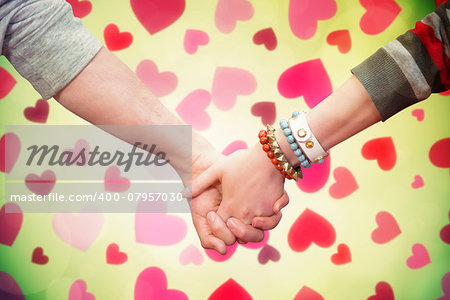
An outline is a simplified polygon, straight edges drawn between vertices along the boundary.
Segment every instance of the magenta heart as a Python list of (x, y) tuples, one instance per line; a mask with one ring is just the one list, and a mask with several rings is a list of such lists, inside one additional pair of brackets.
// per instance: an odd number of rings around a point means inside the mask
[(311, 109), (332, 93), (332, 86), (327, 72), (321, 60), (319, 59), (312, 60), (300, 63), (289, 68), (280, 75), (278, 82), (278, 88), (279, 92), (283, 97), (290, 98), (296, 98), (303, 96), (306, 103)]
[(223, 67), (217, 67), (214, 78), (212, 88), (212, 100), (217, 107), (222, 110), (230, 110), (235, 104), (238, 95), (250, 95), (256, 90), (257, 84), (255, 77), (249, 72), (243, 69)]
[(95, 300), (95, 296), (91, 293), (87, 292), (87, 289), (86, 282), (82, 280), (77, 280), (72, 283), (69, 292), (68, 300)]
[(19, 138), (16, 134), (12, 133), (5, 133), (0, 140), (0, 172), (10, 173), (16, 162), (20, 154), (21, 148), (21, 143)]
[[(450, 224), (447, 224), (442, 228), (440, 232), (440, 236), (443, 242), (449, 244), (450, 244)], [(449, 212), (449, 221), (450, 219), (450, 210)]]
[(351, 171), (344, 167), (338, 167), (334, 170), (333, 174), (336, 181), (333, 185), (330, 186), (329, 191), (330, 196), (336, 199), (340, 199), (344, 198), (348, 196), (358, 189), (358, 184)]
[(31, 174), (27, 175), (25, 179), (25, 183), (28, 189), (35, 194), (43, 196), (49, 194), (53, 188), (56, 182), (56, 177), (55, 173), (51, 170), (46, 170), (39, 176), (35, 174)]
[(11, 76), (9, 72), (3, 68), (0, 67), (0, 99), (1, 99), (7, 96), (16, 84), (17, 83), (15, 79)]
[(204, 130), (210, 127), (211, 119), (209, 115), (205, 110), (211, 103), (211, 96), (209, 92), (203, 89), (199, 89), (195, 90), (186, 96), (179, 104), (176, 108), (177, 113), (178, 113), (182, 120), (191, 125), (193, 129), (198, 130)]
[(40, 99), (36, 102), (34, 107), (27, 107), (24, 111), (24, 115), (27, 120), (38, 123), (46, 123), (48, 117), (49, 111), (49, 106), (48, 102), (42, 99)]
[(337, 6), (335, 0), (290, 0), (289, 5), (289, 24), (294, 35), (301, 39), (308, 39), (314, 36), (316, 32), (319, 19), (320, 20), (326, 20), (332, 18), (335, 14), (337, 10)]
[(252, 106), (251, 111), (252, 115), (256, 116), (257, 117), (261, 117), (262, 124), (265, 126), (268, 124), (271, 125), (275, 122), (276, 114), (276, 109), (275, 102), (260, 102), (256, 103)]
[(20, 287), (15, 280), (11, 275), (2, 271), (0, 271), (0, 299), (9, 300), (24, 300), (26, 299)]
[(396, 237), (401, 233), (400, 227), (394, 217), (388, 212), (383, 211), (376, 214), (376, 222), (378, 226), (372, 233), (372, 239), (375, 243), (380, 244), (384, 244), (390, 241)]
[(245, 149), (249, 148), (248, 147), (245, 141), (238, 140), (229, 144), (222, 152), (223, 155), (227, 155), (227, 156), (233, 153), (238, 150)]
[(371, 296), (366, 299), (368, 300), (395, 300), (394, 293), (391, 286), (386, 282), (381, 281), (383, 282), (378, 282), (375, 288), (375, 290), (376, 294)]
[(216, 7), (215, 16), (215, 22), (216, 26), (220, 32), (225, 33), (231, 33), (234, 29), (238, 20), (244, 21), (248, 20), (252, 18), (254, 14), (254, 10), (252, 5), (249, 1), (245, 0), (219, 0)]
[(443, 292), (443, 297), (438, 298), (435, 300), (450, 300), (450, 272), (449, 272), (445, 274), (442, 279), (441, 284)]
[(185, 9), (185, 0), (131, 0), (131, 6), (134, 13), (139, 21), (150, 34), (155, 34), (171, 25), (181, 17)]
[(167, 279), (165, 274), (163, 270), (157, 267), (150, 267), (143, 270), (139, 275), (135, 283), (134, 296), (134, 300), (143, 300), (154, 299), (181, 300), (188, 299), (185, 293), (179, 290), (171, 289), (167, 289)]
[(180, 217), (166, 214), (166, 205), (162, 202), (139, 202), (135, 217), (135, 238), (137, 243), (162, 246), (166, 246), (175, 244), (181, 241), (187, 235), (187, 223)]
[(428, 265), (431, 261), (426, 247), (422, 244), (417, 243), (412, 246), (412, 256), (409, 257), (406, 262), (407, 266), (412, 269), (418, 269)]
[(375, 1), (371, 0), (360, 0), (361, 5), (367, 10), (365, 14), (361, 17), (360, 24), (361, 30), (365, 33), (370, 35), (374, 35), (378, 34), (382, 32), (389, 27), (399, 14), (401, 11), (401, 7), (393, 0), (379, 0)]
[(324, 163), (318, 164), (319, 163), (314, 164), (307, 170), (303, 169), (305, 175), (303, 179), (298, 181), (297, 185), (303, 192), (312, 193), (319, 191), (326, 183), (329, 177), (330, 171), (331, 152), (329, 152), (329, 157), (322, 162)]
[(101, 231), (104, 221), (103, 215), (97, 207), (84, 207), (79, 214), (63, 213), (58, 213), (54, 215), (52, 221), (53, 229), (57, 236), (62, 240), (73, 247), (82, 251), (86, 251), (97, 238)]
[(194, 30), (188, 29), (185, 34), (184, 41), (183, 45), (185, 50), (188, 54), (195, 54), (197, 51), (199, 46), (201, 45), (205, 45), (209, 43), (209, 37), (207, 33), (201, 30)]
[(171, 72), (159, 72), (157, 66), (153, 61), (149, 60), (142, 60), (137, 67), (136, 72), (137, 75), (156, 97), (162, 97), (167, 95), (174, 91), (178, 84), (178, 80), (175, 74)]
[(416, 189), (420, 188), (424, 186), (424, 182), (422, 177), (420, 175), (416, 175), (414, 180), (411, 184), (411, 187), (415, 189)]
[(104, 177), (104, 187), (105, 191), (113, 192), (117, 193), (124, 192), (128, 190), (130, 186), (130, 181), (128, 178), (120, 176), (120, 169), (116, 166), (110, 166), (106, 171)]
[(8, 246), (12, 246), (16, 238), (20, 231), (22, 225), (23, 219), (23, 214), (21, 208), (15, 203), (10, 202), (3, 205), (0, 211), (0, 244), (6, 245)]
[(412, 116), (416, 117), (419, 122), (423, 121), (424, 117), (424, 110), (422, 109), (416, 109), (414, 110), (413, 110), (411, 114), (412, 114)]
[(200, 265), (203, 263), (204, 259), (202, 253), (198, 248), (193, 245), (190, 245), (182, 251), (179, 258), (180, 264), (185, 265), (187, 265), (192, 262), (195, 265)]
[(261, 250), (259, 254), (258, 255), (258, 259), (259, 263), (264, 265), (265, 264), (270, 260), (274, 262), (276, 262), (280, 260), (280, 255), (279, 251), (275, 248), (269, 245), (265, 245)]

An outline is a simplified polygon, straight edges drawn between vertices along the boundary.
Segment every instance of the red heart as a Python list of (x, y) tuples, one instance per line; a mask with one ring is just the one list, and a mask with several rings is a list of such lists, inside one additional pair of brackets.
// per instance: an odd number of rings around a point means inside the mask
[(56, 182), (56, 176), (54, 172), (50, 170), (46, 170), (39, 176), (35, 174), (30, 174), (26, 176), (25, 181), (26, 185), (30, 191), (37, 195), (39, 195), (43, 196), (49, 194), (53, 188)]
[(49, 260), (48, 256), (45, 255), (44, 256), (42, 247), (39, 247), (35, 248), (32, 254), (32, 263), (43, 265), (47, 264)]
[(0, 99), (6, 97), (13, 88), (17, 82), (16, 81), (9, 73), (9, 72), (4, 69), (0, 67)]
[(275, 121), (276, 115), (276, 107), (274, 102), (260, 102), (256, 103), (252, 106), (251, 111), (252, 115), (256, 116), (257, 117), (261, 117), (261, 121), (264, 126), (268, 124), (272, 125)]
[(167, 289), (167, 279), (165, 274), (163, 270), (157, 267), (149, 267), (142, 271), (139, 275), (136, 281), (135, 285), (134, 296), (134, 300), (162, 299), (179, 300), (187, 300), (188, 298), (185, 293), (179, 290), (171, 289)]
[(384, 137), (380, 138), (376, 138), (365, 143), (362, 149), (362, 154), (365, 159), (371, 160), (376, 159), (380, 168), (385, 171), (387, 171), (391, 169), (395, 166), (396, 162), (396, 150), (393, 142), (392, 137)]
[(6, 173), (10, 173), (16, 162), (20, 154), (21, 147), (21, 143), (19, 138), (16, 134), (12, 133), (5, 133), (0, 140), (0, 171)]
[(72, 7), (73, 13), (75, 17), (82, 18), (86, 16), (91, 12), (92, 6), (91, 2), (87, 1), (70, 0), (66, 0)]
[(164, 29), (169, 26), (181, 17), (185, 9), (185, 0), (131, 0), (131, 6), (134, 13), (139, 21), (150, 34), (154, 34)]
[(314, 107), (329, 95), (332, 93), (332, 86), (327, 72), (321, 60), (319, 59), (312, 60), (300, 63), (291, 67), (282, 73), (278, 81), (278, 90), (283, 97), (290, 98), (295, 98), (303, 96), (306, 103), (310, 109)]
[(208, 300), (221, 300), (225, 299), (242, 300), (251, 300), (252, 298), (250, 294), (240, 285), (234, 280), (231, 278), (228, 280), (219, 287), (209, 296)]
[(333, 254), (331, 258), (332, 263), (337, 264), (335, 265), (340, 265), (348, 263), (352, 262), (351, 261), (351, 253), (349, 247), (345, 244), (339, 244), (337, 249), (337, 253)]
[(324, 299), (319, 293), (312, 289), (306, 286), (303, 286), (297, 294), (294, 299), (295, 300), (324, 300)]
[[(448, 224), (443, 227), (440, 232), (440, 236), (443, 242), (450, 244), (450, 224)], [(449, 221), (450, 219), (450, 210), (449, 212)]]
[(429, 152), (429, 158), (432, 164), (440, 168), (450, 168), (450, 138), (446, 138), (440, 140), (435, 143), (434, 143)]
[(441, 4), (446, 2), (448, 0), (435, 0), (435, 3), (436, 7), (439, 7)]
[(119, 246), (115, 243), (111, 243), (107, 248), (106, 254), (106, 258), (107, 264), (112, 264), (117, 265), (125, 263), (127, 260), (127, 254), (119, 251)]
[(130, 186), (130, 181), (128, 178), (122, 177), (120, 175), (120, 169), (116, 166), (110, 166), (106, 171), (104, 177), (104, 187), (105, 191), (115, 192), (118, 193), (126, 191)]
[(8, 246), (12, 246), (16, 238), (20, 231), (23, 219), (23, 215), (20, 208), (17, 204), (9, 202), (3, 205), (0, 211), (0, 244), (6, 245)]
[(378, 226), (372, 233), (372, 240), (378, 244), (382, 244), (386, 243), (390, 241), (399, 235), (401, 231), (397, 222), (393, 216), (389, 212), (383, 211), (376, 214), (376, 222)]
[(301, 180), (297, 181), (297, 185), (303, 192), (312, 193), (319, 191), (327, 182), (330, 174), (330, 167), (331, 155), (329, 155), (327, 159), (326, 159), (320, 164), (313, 164), (307, 171), (308, 176), (306, 176)]
[(370, 35), (375, 35), (380, 33), (387, 29), (399, 14), (401, 11), (401, 7), (393, 0), (360, 0), (361, 5), (367, 10), (360, 20), (360, 26), (363, 32)]
[(128, 32), (120, 32), (118, 26), (114, 24), (108, 24), (104, 30), (104, 37), (107, 48), (111, 51), (115, 51), (122, 50), (128, 47), (132, 44), (133, 38), (133, 36)]
[(277, 38), (272, 28), (267, 28), (261, 30), (254, 34), (253, 38), (253, 42), (257, 45), (265, 44), (264, 45), (267, 50), (271, 51), (275, 49), (277, 46)]
[(349, 52), (351, 48), (351, 39), (350, 35), (349, 30), (338, 30), (330, 33), (327, 37), (327, 43), (332, 46), (337, 45), (340, 52), (344, 54)]
[(358, 185), (353, 175), (347, 168), (343, 167), (339, 167), (335, 169), (333, 174), (336, 181), (337, 182), (330, 186), (329, 192), (330, 196), (336, 199), (340, 199), (345, 197), (349, 195), (358, 189)]
[(378, 282), (375, 288), (376, 295), (371, 296), (366, 300), (394, 300), (394, 294), (392, 289), (390, 285), (386, 282)]
[(329, 247), (334, 244), (336, 236), (335, 230), (331, 223), (323, 217), (309, 209), (305, 209), (292, 226), (288, 234), (288, 242), (291, 249), (297, 252), (305, 251), (313, 243), (314, 243), (321, 247)]
[(46, 123), (48, 117), (49, 111), (49, 106), (48, 102), (42, 99), (38, 99), (34, 107), (27, 107), (24, 111), (24, 115), (27, 120), (38, 123)]

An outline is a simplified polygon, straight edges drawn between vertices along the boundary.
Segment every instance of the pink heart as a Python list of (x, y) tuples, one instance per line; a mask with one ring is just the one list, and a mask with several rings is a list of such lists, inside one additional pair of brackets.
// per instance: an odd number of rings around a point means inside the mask
[(268, 124), (272, 125), (275, 121), (276, 115), (276, 107), (274, 102), (260, 102), (256, 103), (252, 106), (251, 111), (252, 115), (253, 115), (257, 117), (261, 117), (262, 124), (265, 126)]
[(229, 144), (222, 152), (223, 155), (227, 155), (227, 156), (233, 153), (238, 150), (243, 149), (247, 149), (248, 147), (245, 141), (238, 140)]
[(73, 247), (82, 251), (86, 251), (97, 238), (102, 228), (104, 220), (103, 215), (97, 207), (84, 207), (80, 213), (76, 215), (69, 213), (58, 213), (54, 215), (52, 222), (55, 233), (65, 242)]
[(330, 154), (321, 164), (314, 164), (308, 169), (302, 169), (304, 173), (303, 179), (298, 181), (297, 185), (303, 192), (312, 193), (319, 191), (326, 183), (329, 177), (330, 171), (331, 151)]
[(156, 97), (162, 97), (167, 95), (174, 91), (177, 86), (178, 82), (176, 75), (173, 73), (168, 71), (164, 72), (158, 72), (158, 68), (154, 62), (150, 60), (142, 60), (137, 67), (136, 72), (137, 75)]
[(16, 84), (17, 83), (15, 79), (11, 76), (9, 72), (3, 68), (0, 67), (0, 99), (1, 99), (7, 96)]
[(167, 289), (167, 279), (165, 274), (163, 270), (157, 267), (150, 267), (143, 270), (139, 275), (137, 279), (135, 284), (134, 295), (134, 300), (162, 299), (173, 300), (177, 300), (188, 299), (185, 293), (179, 290)]
[(185, 265), (187, 265), (192, 262), (195, 265), (200, 265), (204, 262), (204, 258), (201, 252), (195, 246), (191, 245), (190, 245), (184, 249), (181, 253), (179, 258), (180, 264)]
[(0, 140), (0, 171), (8, 174), (14, 166), (20, 154), (21, 148), (21, 143), (19, 138), (16, 134), (12, 133), (5, 133)]
[(412, 116), (416, 117), (419, 122), (423, 121), (424, 117), (424, 110), (422, 109), (416, 109), (412, 111)]
[(269, 231), (264, 231), (264, 237), (262, 241), (256, 243), (252, 242), (244, 244), (242, 244), (240, 245), (246, 248), (253, 249), (258, 249), (263, 247), (267, 244), (269, 237), (270, 234)]
[(257, 84), (256, 80), (251, 73), (243, 69), (223, 67), (217, 67), (214, 78), (212, 88), (212, 100), (217, 107), (222, 110), (230, 110), (235, 104), (238, 95), (250, 95), (256, 90)]
[(365, 33), (369, 35), (375, 35), (380, 33), (387, 29), (396, 18), (401, 11), (401, 7), (393, 0), (379, 0), (375, 1), (371, 0), (360, 0), (361, 5), (367, 10), (365, 14), (361, 17), (360, 24), (361, 30)]
[(36, 102), (34, 107), (27, 107), (24, 111), (24, 115), (27, 120), (38, 123), (46, 123), (48, 117), (49, 111), (49, 106), (48, 102), (42, 99), (40, 99)]
[(145, 244), (163, 246), (173, 245), (181, 241), (185, 236), (187, 232), (187, 225), (184, 219), (177, 216), (167, 215), (166, 212), (167, 209), (165, 203), (161, 202), (139, 202), (135, 218), (135, 234), (136, 242)]
[(283, 97), (290, 98), (295, 98), (303, 96), (306, 103), (311, 109), (332, 93), (332, 86), (327, 72), (321, 60), (319, 59), (312, 60), (300, 63), (291, 67), (282, 73), (278, 81), (278, 88), (279, 92)]
[(280, 260), (280, 255), (279, 251), (275, 248), (269, 245), (265, 245), (261, 250), (259, 254), (258, 255), (258, 259), (259, 263), (264, 265), (265, 264), (270, 260), (274, 262), (276, 262)]
[(119, 251), (119, 247), (116, 243), (112, 243), (107, 247), (106, 254), (106, 260), (107, 264), (112, 264), (117, 265), (122, 264), (126, 262), (128, 257), (126, 253), (124, 252)]
[(347, 168), (343, 167), (339, 167), (334, 170), (333, 174), (336, 181), (332, 186), (330, 186), (329, 192), (330, 196), (336, 199), (340, 199), (348, 196), (358, 189), (358, 185), (352, 173)]
[(416, 175), (414, 180), (411, 184), (411, 187), (415, 189), (420, 188), (424, 186), (424, 182), (422, 177), (420, 175)]
[(209, 249), (205, 249), (205, 253), (206, 253), (208, 257), (214, 261), (218, 262), (222, 262), (227, 260), (232, 257), (237, 248), (238, 244), (236, 241), (233, 245), (225, 247), (227, 248), (227, 251), (225, 255), (221, 255), (221, 254), (214, 250)]
[(41, 196), (49, 194), (53, 188), (56, 182), (56, 176), (54, 172), (50, 170), (46, 170), (39, 176), (35, 174), (31, 174), (27, 175), (25, 179), (25, 183), (29, 190), (35, 194), (37, 195), (41, 195)]
[(378, 244), (382, 244), (386, 243), (390, 241), (399, 235), (401, 231), (397, 222), (393, 216), (389, 212), (383, 211), (376, 214), (376, 222), (378, 226), (372, 233), (372, 240)]
[(314, 36), (317, 30), (318, 20), (326, 20), (332, 18), (335, 14), (337, 10), (337, 6), (335, 0), (290, 0), (289, 5), (289, 24), (294, 35), (301, 39), (308, 39)]
[(209, 115), (205, 110), (211, 103), (211, 96), (209, 92), (203, 89), (195, 90), (186, 96), (179, 104), (176, 108), (176, 110), (180, 117), (187, 123), (191, 125), (193, 129), (198, 130), (203, 130), (208, 129), (211, 123), (211, 119)]
[[(74, 148), (68, 148), (63, 151), (66, 152), (72, 153), (71, 157), (69, 159), (73, 166), (86, 166), (89, 159), (89, 149), (90, 149), (89, 145), (87, 141), (83, 139), (79, 139), (76, 143)], [(79, 156), (79, 158), (75, 161), (73, 160)], [(82, 160), (84, 156), (85, 160)]]
[(82, 280), (77, 280), (72, 283), (69, 292), (68, 300), (95, 300), (95, 296), (91, 293), (87, 292), (87, 289), (86, 282)]
[(0, 299), (11, 300), (24, 300), (26, 299), (20, 287), (15, 280), (11, 275), (2, 271), (0, 271)]
[(312, 289), (306, 286), (303, 286), (297, 294), (294, 299), (295, 300), (324, 300), (324, 299), (319, 293)]
[(155, 34), (171, 25), (181, 17), (185, 9), (185, 0), (131, 0), (131, 6), (134, 13), (139, 21), (150, 34)]
[(425, 266), (431, 262), (428, 252), (426, 248), (423, 244), (417, 243), (412, 246), (412, 256), (409, 257), (406, 262), (407, 266), (412, 269), (417, 269), (421, 268)]
[(216, 7), (215, 16), (215, 22), (216, 26), (220, 32), (225, 33), (231, 33), (234, 29), (238, 20), (244, 21), (249, 20), (254, 16), (254, 10), (252, 4), (246, 0), (219, 0)]
[(207, 45), (209, 42), (209, 37), (207, 33), (201, 30), (194, 30), (188, 29), (185, 34), (184, 41), (184, 47), (185, 51), (189, 54), (195, 54), (197, 51), (199, 46), (202, 45)]
[(8, 246), (12, 246), (16, 238), (20, 231), (22, 225), (23, 219), (23, 214), (21, 208), (15, 203), (10, 202), (3, 205), (0, 211), (0, 244), (6, 245)]
[(123, 192), (128, 190), (130, 186), (130, 181), (128, 178), (120, 176), (120, 169), (116, 166), (110, 166), (106, 171), (104, 177), (104, 187), (105, 191), (115, 192), (118, 193)]

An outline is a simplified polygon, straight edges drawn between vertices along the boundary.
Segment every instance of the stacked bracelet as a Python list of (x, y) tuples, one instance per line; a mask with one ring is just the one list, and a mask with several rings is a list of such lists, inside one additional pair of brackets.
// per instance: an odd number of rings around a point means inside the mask
[[(289, 126), (289, 122), (283, 119), (279, 123), (284, 135), (286, 136), (291, 150), (293, 150), (293, 151), (301, 165), (305, 168), (310, 168), (311, 164), (303, 153), (296, 141)], [(293, 118), (297, 116), (299, 112), (294, 112), (292, 115)]]
[(288, 179), (292, 179), (298, 182), (298, 178), (302, 178), (302, 174), (300, 166), (295, 168), (290, 165), (287, 161), (282, 152), (276, 140), (274, 135), (275, 129), (269, 125), (267, 125), (267, 130), (261, 130), (258, 135), (264, 151), (266, 152), (271, 161), (284, 177)]

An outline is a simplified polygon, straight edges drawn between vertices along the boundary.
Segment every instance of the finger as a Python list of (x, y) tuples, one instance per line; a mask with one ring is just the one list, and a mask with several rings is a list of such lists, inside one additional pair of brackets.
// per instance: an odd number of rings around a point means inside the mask
[(225, 243), (221, 240), (213, 235), (207, 222), (204, 218), (193, 218), (194, 224), (195, 227), (199, 237), (202, 247), (206, 249), (210, 249), (215, 250), (221, 254), (223, 255), (226, 254), (227, 250)]
[(213, 211), (212, 211), (207, 214), (207, 220), (211, 230), (215, 237), (216, 237), (221, 240), (227, 245), (233, 245), (236, 241), (236, 239), (232, 232), (229, 230), (225, 223), (219, 215)]
[(253, 218), (252, 223), (253, 227), (263, 230), (270, 230), (276, 227), (279, 223), (282, 217), (282, 215), (281, 211), (269, 217), (257, 217)]
[(273, 206), (273, 210), (275, 214), (276, 214), (281, 211), (281, 209), (285, 207), (289, 202), (289, 197), (286, 191), (284, 189), (283, 195), (277, 200), (276, 201)]
[(254, 226), (243, 223), (241, 220), (235, 218), (230, 218), (227, 222), (228, 227), (235, 236), (238, 239), (245, 242), (259, 242), (263, 240), (264, 238), (264, 233), (263, 231), (253, 227)]
[[(212, 185), (219, 180), (219, 178), (221, 174), (221, 169), (218, 163), (216, 162), (193, 181), (191, 189), (191, 195), (190, 195), (192, 198), (197, 196), (207, 188)], [(184, 193), (189, 193), (189, 191), (185, 191)]]

